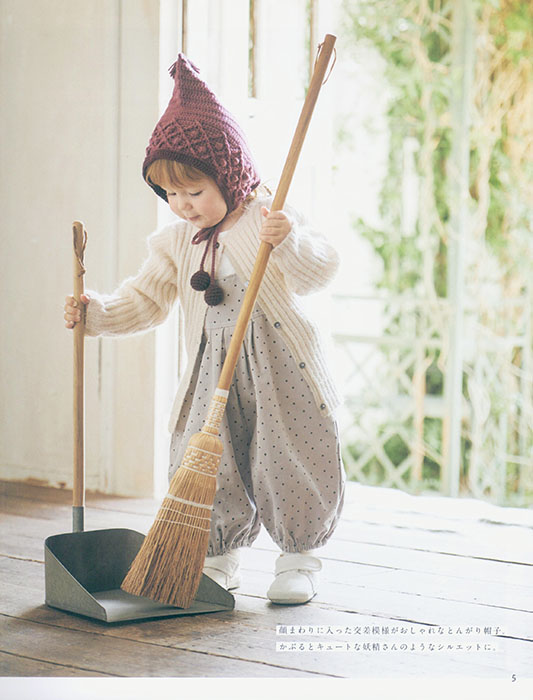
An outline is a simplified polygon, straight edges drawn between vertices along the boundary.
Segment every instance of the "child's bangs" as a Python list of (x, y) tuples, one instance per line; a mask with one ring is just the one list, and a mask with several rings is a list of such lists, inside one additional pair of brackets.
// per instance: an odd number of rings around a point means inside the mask
[(206, 175), (192, 166), (177, 161), (160, 159), (155, 161), (148, 167), (147, 174), (147, 180), (152, 183), (166, 190), (176, 187), (186, 187), (205, 178)]

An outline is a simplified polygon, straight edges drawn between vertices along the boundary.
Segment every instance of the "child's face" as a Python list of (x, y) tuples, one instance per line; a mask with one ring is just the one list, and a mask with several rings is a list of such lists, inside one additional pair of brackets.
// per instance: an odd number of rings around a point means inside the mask
[(207, 228), (218, 224), (225, 216), (227, 212), (227, 207), (224, 199), (216, 183), (210, 178), (206, 176), (205, 178), (192, 182), (187, 186), (169, 186), (166, 192), (169, 205), (173, 213), (183, 219), (188, 221), (198, 228)]

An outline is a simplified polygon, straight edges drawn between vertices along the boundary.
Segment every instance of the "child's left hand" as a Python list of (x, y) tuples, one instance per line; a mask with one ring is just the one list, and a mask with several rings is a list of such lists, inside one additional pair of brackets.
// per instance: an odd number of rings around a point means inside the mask
[(291, 223), (283, 211), (269, 211), (266, 207), (262, 207), (261, 212), (264, 218), (265, 217), (261, 231), (259, 233), (259, 238), (275, 247), (283, 241), (291, 231)]

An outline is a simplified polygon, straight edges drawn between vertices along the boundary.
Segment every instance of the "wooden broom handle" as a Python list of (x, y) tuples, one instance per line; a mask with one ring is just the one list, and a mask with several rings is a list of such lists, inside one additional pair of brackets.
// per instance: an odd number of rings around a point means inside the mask
[(74, 346), (73, 359), (73, 431), (74, 435), (73, 448), (73, 531), (78, 532), (83, 531), (84, 527), (85, 483), (84, 443), (84, 363), (85, 307), (81, 300), (81, 296), (84, 292), (84, 254), (86, 242), (86, 234), (83, 223), (76, 220), (73, 224), (73, 295), (78, 303), (82, 316), (82, 320), (74, 326), (73, 333)]
[[(284, 205), (304, 140), (334, 47), (336, 37), (327, 33), (321, 45), (311, 80), (295, 132), (272, 204), (272, 211), (281, 210)], [(272, 248), (271, 244), (261, 241), (250, 279), (222, 369), (217, 388), (224, 391), (229, 390), (245, 333), (253, 310)]]

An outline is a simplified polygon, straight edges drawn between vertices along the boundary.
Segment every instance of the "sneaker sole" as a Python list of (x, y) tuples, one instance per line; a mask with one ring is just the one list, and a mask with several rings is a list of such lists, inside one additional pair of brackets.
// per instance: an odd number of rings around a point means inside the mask
[(309, 598), (305, 600), (299, 600), (277, 599), (273, 599), (269, 598), (270, 602), (275, 605), (302, 605), (307, 603), (311, 601), (316, 595), (316, 593)]

